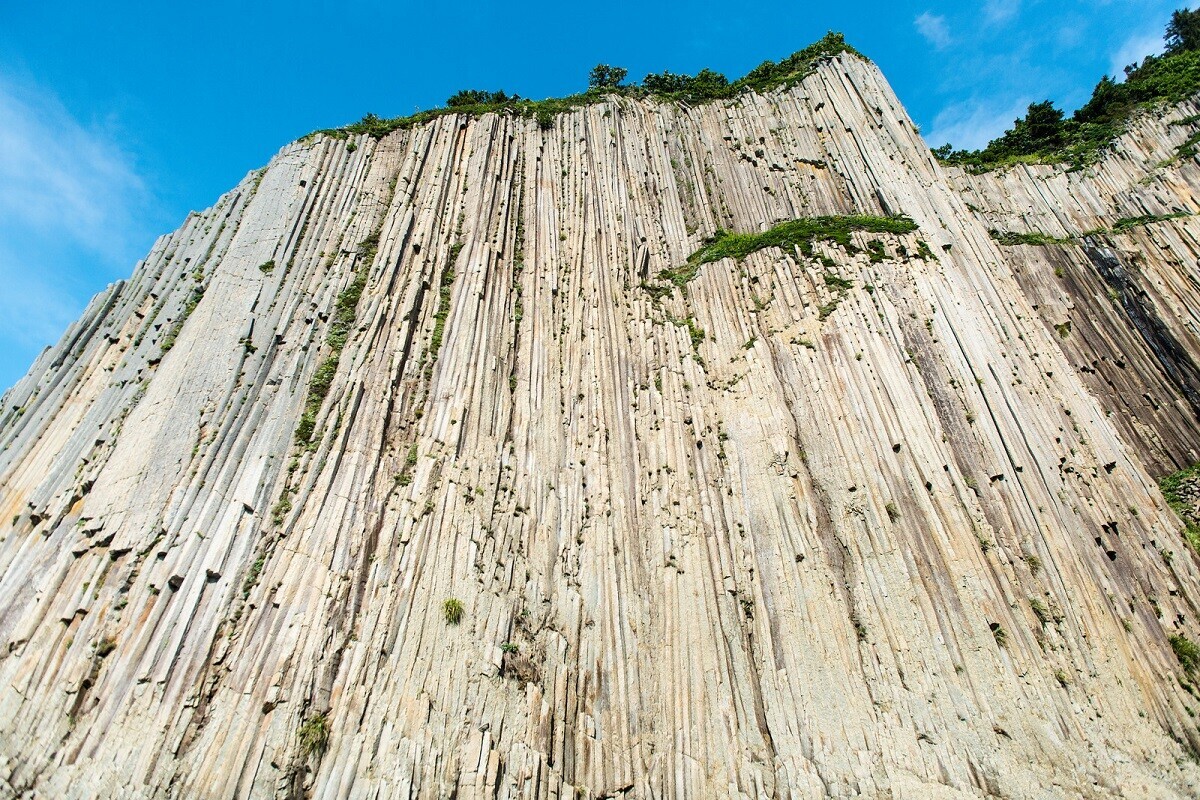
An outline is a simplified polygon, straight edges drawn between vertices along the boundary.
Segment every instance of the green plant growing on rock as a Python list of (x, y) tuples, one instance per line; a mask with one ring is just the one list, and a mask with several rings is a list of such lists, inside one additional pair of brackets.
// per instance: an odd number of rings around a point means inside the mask
[(1193, 549), (1200, 553), (1200, 521), (1196, 518), (1194, 509), (1186, 496), (1196, 493), (1200, 486), (1200, 464), (1160, 478), (1158, 484), (1168, 505), (1184, 522), (1184, 538)]
[(304, 756), (321, 755), (328, 747), (330, 733), (327, 715), (323, 712), (310, 716), (301, 726), (298, 734), (301, 752)]
[(851, 234), (856, 231), (879, 233), (906, 234), (917, 230), (917, 225), (907, 217), (882, 217), (866, 215), (843, 216), (822, 216), (785, 221), (761, 233), (735, 233), (719, 230), (698, 250), (690, 255), (685, 266), (661, 272), (659, 278), (668, 280), (680, 287), (693, 279), (701, 266), (726, 258), (732, 258), (739, 261), (753, 253), (769, 247), (796, 248), (808, 259), (814, 256), (814, 242), (827, 241), (837, 244), (850, 253), (859, 252), (851, 240)]
[(447, 623), (454, 625), (458, 625), (461, 621), (464, 615), (464, 607), (461, 601), (456, 598), (452, 597), (444, 600), (442, 607), (443, 615)]
[(1052, 621), (1052, 616), (1046, 605), (1037, 598), (1030, 598), (1030, 606), (1035, 616), (1043, 627)]
[(1175, 634), (1168, 637), (1169, 642), (1178, 660), (1189, 678), (1195, 678), (1197, 671), (1200, 671), (1200, 647), (1183, 634)]

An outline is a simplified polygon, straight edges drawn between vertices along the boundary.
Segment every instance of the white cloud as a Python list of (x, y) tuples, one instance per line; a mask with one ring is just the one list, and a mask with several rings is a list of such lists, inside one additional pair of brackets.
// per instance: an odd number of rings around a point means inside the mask
[(949, 30), (944, 16), (933, 14), (929, 11), (925, 11), (914, 19), (914, 24), (919, 34), (936, 47), (942, 49), (949, 45), (951, 41)]
[(1112, 56), (1110, 64), (1110, 74), (1118, 80), (1124, 80), (1124, 67), (1134, 63), (1140, 63), (1145, 56), (1152, 54), (1160, 54), (1163, 48), (1163, 40), (1161, 31), (1147, 31), (1133, 34), (1124, 41)]
[(150, 240), (150, 227), (160, 223), (162, 215), (133, 164), (133, 160), (109, 132), (81, 123), (50, 93), (32, 83), (0, 75), (0, 286), (0, 392), (17, 379), (41, 347), (53, 343), (82, 309), (89, 297), (119, 275), (126, 275)]
[(1021, 5), (1021, 0), (985, 0), (983, 14), (986, 21), (992, 24), (1000, 24), (1014, 17), (1019, 12)]
[(98, 255), (111, 258), (122, 252), (134, 207), (147, 201), (146, 186), (132, 167), (132, 158), (102, 132), (82, 126), (54, 97), (31, 86), (20, 85), (0, 78), (0, 218), (33, 231), (69, 239)]
[(1015, 119), (1024, 116), (1029, 103), (1028, 99), (1021, 99), (1001, 108), (983, 101), (968, 101), (952, 105), (944, 109), (937, 115), (925, 140), (933, 147), (949, 142), (957, 149), (979, 149), (1011, 127)]

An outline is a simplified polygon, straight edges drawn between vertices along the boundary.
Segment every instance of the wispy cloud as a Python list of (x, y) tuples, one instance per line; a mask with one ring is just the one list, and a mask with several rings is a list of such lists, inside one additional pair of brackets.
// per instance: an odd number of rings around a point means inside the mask
[(914, 25), (920, 35), (936, 47), (940, 49), (947, 47), (951, 41), (950, 32), (945, 17), (926, 11), (914, 18)]
[(1023, 117), (1029, 102), (1027, 98), (1001, 106), (982, 101), (972, 100), (952, 105), (944, 109), (937, 115), (925, 140), (932, 146), (939, 146), (945, 143), (952, 143), (956, 149), (978, 149), (1011, 127), (1015, 119)]
[(1021, 0), (985, 0), (983, 8), (984, 20), (990, 24), (1001, 24), (1015, 17), (1021, 8)]
[(1140, 63), (1145, 56), (1162, 52), (1164, 42), (1160, 31), (1144, 31), (1133, 34), (1124, 40), (1112, 56), (1110, 64), (1110, 74), (1119, 80), (1124, 80), (1124, 67), (1131, 64)]
[(102, 281), (127, 273), (148, 240), (148, 227), (159, 222), (152, 196), (135, 168), (132, 156), (106, 130), (80, 122), (50, 93), (30, 82), (0, 76), (0, 284), (6, 287), (0, 295), (0, 392), (14, 381), (40, 348), (55, 341)]

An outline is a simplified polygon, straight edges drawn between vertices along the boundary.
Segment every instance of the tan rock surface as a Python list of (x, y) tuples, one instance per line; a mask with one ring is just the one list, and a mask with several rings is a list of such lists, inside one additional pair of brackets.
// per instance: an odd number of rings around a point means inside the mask
[[(1081, 211), (1061, 201), (1085, 176), (965, 176), (937, 165), (875, 66), (842, 56), (794, 88), (690, 109), (618, 98), (559, 116), (549, 130), (523, 118), (450, 116), (382, 138), (302, 140), (156, 246), (129, 281), (111, 287), (2, 400), (0, 429), (0, 787), (19, 797), (893, 797), (1193, 797), (1200, 791), (1196, 706), (1167, 635), (1199, 636), (1200, 568), (1151, 477), (1200, 446), (1182, 391), (1115, 312), (1062, 339), (1051, 311), (1096, 282), (1092, 260), (1059, 253), (1075, 280), (1059, 291), (1045, 253), (1000, 247), (987, 230), (1020, 218), (1058, 236), (1109, 217), (1133, 172), (1101, 166), (1102, 203)], [(717, 228), (752, 232), (797, 216), (907, 213), (920, 229), (882, 237), (884, 260), (818, 243), (834, 266), (777, 249), (705, 265), (684, 289), (656, 298), (657, 272), (678, 266)], [(1143, 229), (1116, 244), (1141, 255), (1163, 325), (1194, 355), (1195, 223), (1186, 218)], [(1106, 347), (1167, 413), (1103, 390), (1080, 366)], [(1162, 208), (1190, 207), (1194, 164), (1161, 168)], [(337, 361), (327, 338), (360, 272), (363, 290)], [(313, 381), (327, 388), (308, 447), (296, 441)], [(462, 621), (447, 623), (444, 601), (461, 601)]]

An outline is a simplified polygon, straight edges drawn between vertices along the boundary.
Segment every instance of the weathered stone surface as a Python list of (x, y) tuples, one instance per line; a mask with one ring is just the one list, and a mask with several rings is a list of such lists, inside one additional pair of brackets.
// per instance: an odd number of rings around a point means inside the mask
[[(0, 789), (21, 797), (1187, 797), (1198, 793), (1196, 705), (1167, 635), (1197, 638), (1198, 565), (1151, 477), (1200, 448), (1185, 392), (1106, 297), (1086, 249), (1001, 248), (988, 227), (1071, 235), (1123, 215), (1142, 190), (1163, 199), (1147, 213), (1192, 208), (1193, 163), (1167, 164), (1142, 186), (1135, 162), (1171, 142), (1126, 147), (1086, 176), (1049, 169), (974, 178), (938, 166), (874, 66), (843, 56), (791, 89), (688, 109), (619, 98), (557, 117), (550, 130), (524, 118), (448, 116), (377, 141), (320, 137), (297, 143), (155, 247), (129, 281), (111, 287), (2, 400), (0, 430)], [(833, 266), (774, 248), (706, 265), (685, 288), (658, 297), (656, 273), (679, 265), (717, 228), (754, 232), (782, 220), (825, 214), (907, 213), (920, 230), (879, 239), (887, 257), (817, 244)], [(1189, 357), (1195, 354), (1195, 222), (1181, 218), (1087, 245), (1141, 258), (1133, 289)], [(366, 281), (336, 363), (328, 337), (360, 270)], [(1083, 366), (1122, 358), (1128, 377), (1109, 392)], [(297, 444), (313, 379), (328, 391), (311, 421), (311, 444)], [(446, 622), (449, 598), (462, 602), (461, 622)]]

